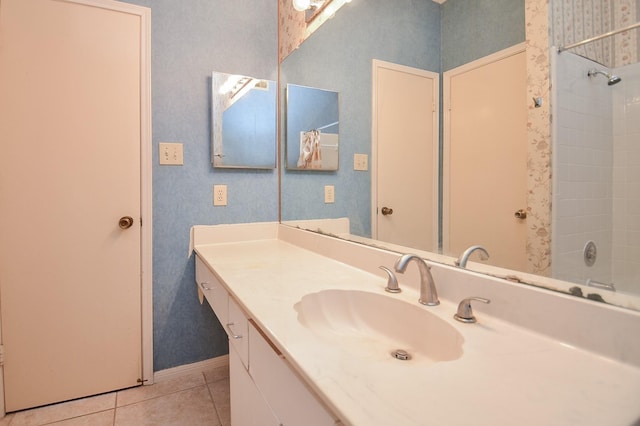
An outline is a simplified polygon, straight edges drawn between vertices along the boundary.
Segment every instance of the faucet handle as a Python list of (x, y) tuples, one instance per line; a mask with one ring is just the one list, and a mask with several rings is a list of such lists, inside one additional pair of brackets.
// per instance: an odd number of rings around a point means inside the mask
[(388, 268), (384, 266), (379, 266), (379, 268), (386, 272), (388, 274), (388, 278), (387, 285), (385, 288), (386, 291), (392, 293), (397, 293), (401, 292), (397, 279), (393, 271)]
[(457, 313), (453, 315), (455, 319), (461, 322), (468, 323), (473, 323), (477, 322), (477, 320), (473, 313), (471, 305), (471, 301), (479, 301), (487, 304), (491, 303), (489, 299), (478, 297), (469, 297), (471, 298), (466, 298), (461, 301), (458, 306)]

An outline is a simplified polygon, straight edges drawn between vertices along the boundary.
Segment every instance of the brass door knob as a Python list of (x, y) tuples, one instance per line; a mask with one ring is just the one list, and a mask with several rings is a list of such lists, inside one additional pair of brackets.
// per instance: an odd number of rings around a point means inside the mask
[(393, 209), (391, 208), (386, 207), (382, 207), (381, 211), (382, 215), (386, 216), (388, 215), (392, 215), (393, 213)]
[(130, 228), (133, 224), (134, 221), (132, 217), (128, 216), (123, 216), (125, 217), (121, 217), (119, 221), (119, 227), (122, 229), (126, 229)]
[(527, 212), (523, 209), (518, 209), (514, 214), (515, 217), (519, 219), (526, 219), (527, 215)]

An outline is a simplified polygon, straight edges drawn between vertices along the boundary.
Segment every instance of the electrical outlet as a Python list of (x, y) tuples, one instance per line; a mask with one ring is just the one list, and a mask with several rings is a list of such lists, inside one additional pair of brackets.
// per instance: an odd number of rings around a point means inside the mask
[(213, 190), (214, 194), (213, 199), (213, 205), (216, 206), (226, 206), (227, 204), (227, 185), (214, 185)]
[(335, 193), (334, 186), (332, 185), (327, 185), (324, 187), (325, 199), (325, 203), (334, 203), (335, 201)]
[(159, 143), (159, 159), (160, 165), (183, 165), (183, 143)]
[(368, 155), (366, 154), (354, 154), (354, 170), (359, 171), (364, 171), (368, 170)]

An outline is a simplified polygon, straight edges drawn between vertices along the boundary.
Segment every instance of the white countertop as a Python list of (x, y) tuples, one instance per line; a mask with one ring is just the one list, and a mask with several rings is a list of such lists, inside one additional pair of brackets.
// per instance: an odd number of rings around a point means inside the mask
[[(362, 425), (466, 425), (470, 423), (480, 425), (630, 425), (640, 421), (640, 369), (557, 341), (489, 315), (477, 312), (479, 324), (463, 324), (452, 319), (458, 304), (444, 299), (437, 307), (423, 307), (417, 303), (418, 293), (412, 288), (405, 288), (401, 294), (384, 293), (385, 279), (278, 239), (261, 240), (212, 244), (195, 244), (195, 251), (216, 274), (249, 316), (266, 332), (288, 361), (345, 424)], [(327, 344), (299, 322), (294, 306), (303, 296), (326, 289), (353, 289), (380, 294), (407, 301), (433, 313), (454, 326), (464, 337), (463, 356), (455, 361), (435, 363), (427, 366), (388, 358), (364, 360)], [(639, 339), (637, 333), (629, 339)]]

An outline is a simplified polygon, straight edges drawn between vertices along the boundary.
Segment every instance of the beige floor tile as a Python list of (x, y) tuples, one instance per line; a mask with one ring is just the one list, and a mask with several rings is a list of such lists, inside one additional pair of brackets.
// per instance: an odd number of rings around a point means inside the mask
[(229, 379), (227, 378), (208, 384), (220, 422), (224, 426), (231, 426), (230, 411), (230, 388)]
[(141, 386), (117, 392), (117, 406), (120, 407), (124, 406), (176, 392), (204, 385), (205, 381), (202, 372), (192, 374), (156, 383), (150, 386)]
[(219, 424), (214, 405), (206, 385), (193, 388), (118, 408), (116, 410), (115, 426), (141, 426), (145, 425), (180, 426), (187, 425), (192, 426), (205, 425), (210, 426)]
[(15, 414), (8, 414), (1, 418), (0, 419), (0, 426), (9, 426)]
[(211, 383), (223, 379), (229, 379), (229, 366), (225, 365), (208, 370), (204, 372), (205, 379), (207, 383)]
[(36, 426), (99, 412), (115, 408), (116, 393), (110, 393), (52, 405), (15, 413), (14, 417), (9, 426)]
[(48, 426), (114, 426), (115, 409), (111, 410), (105, 411), (84, 416), (74, 418), (66, 420), (59, 422), (49, 424)]

